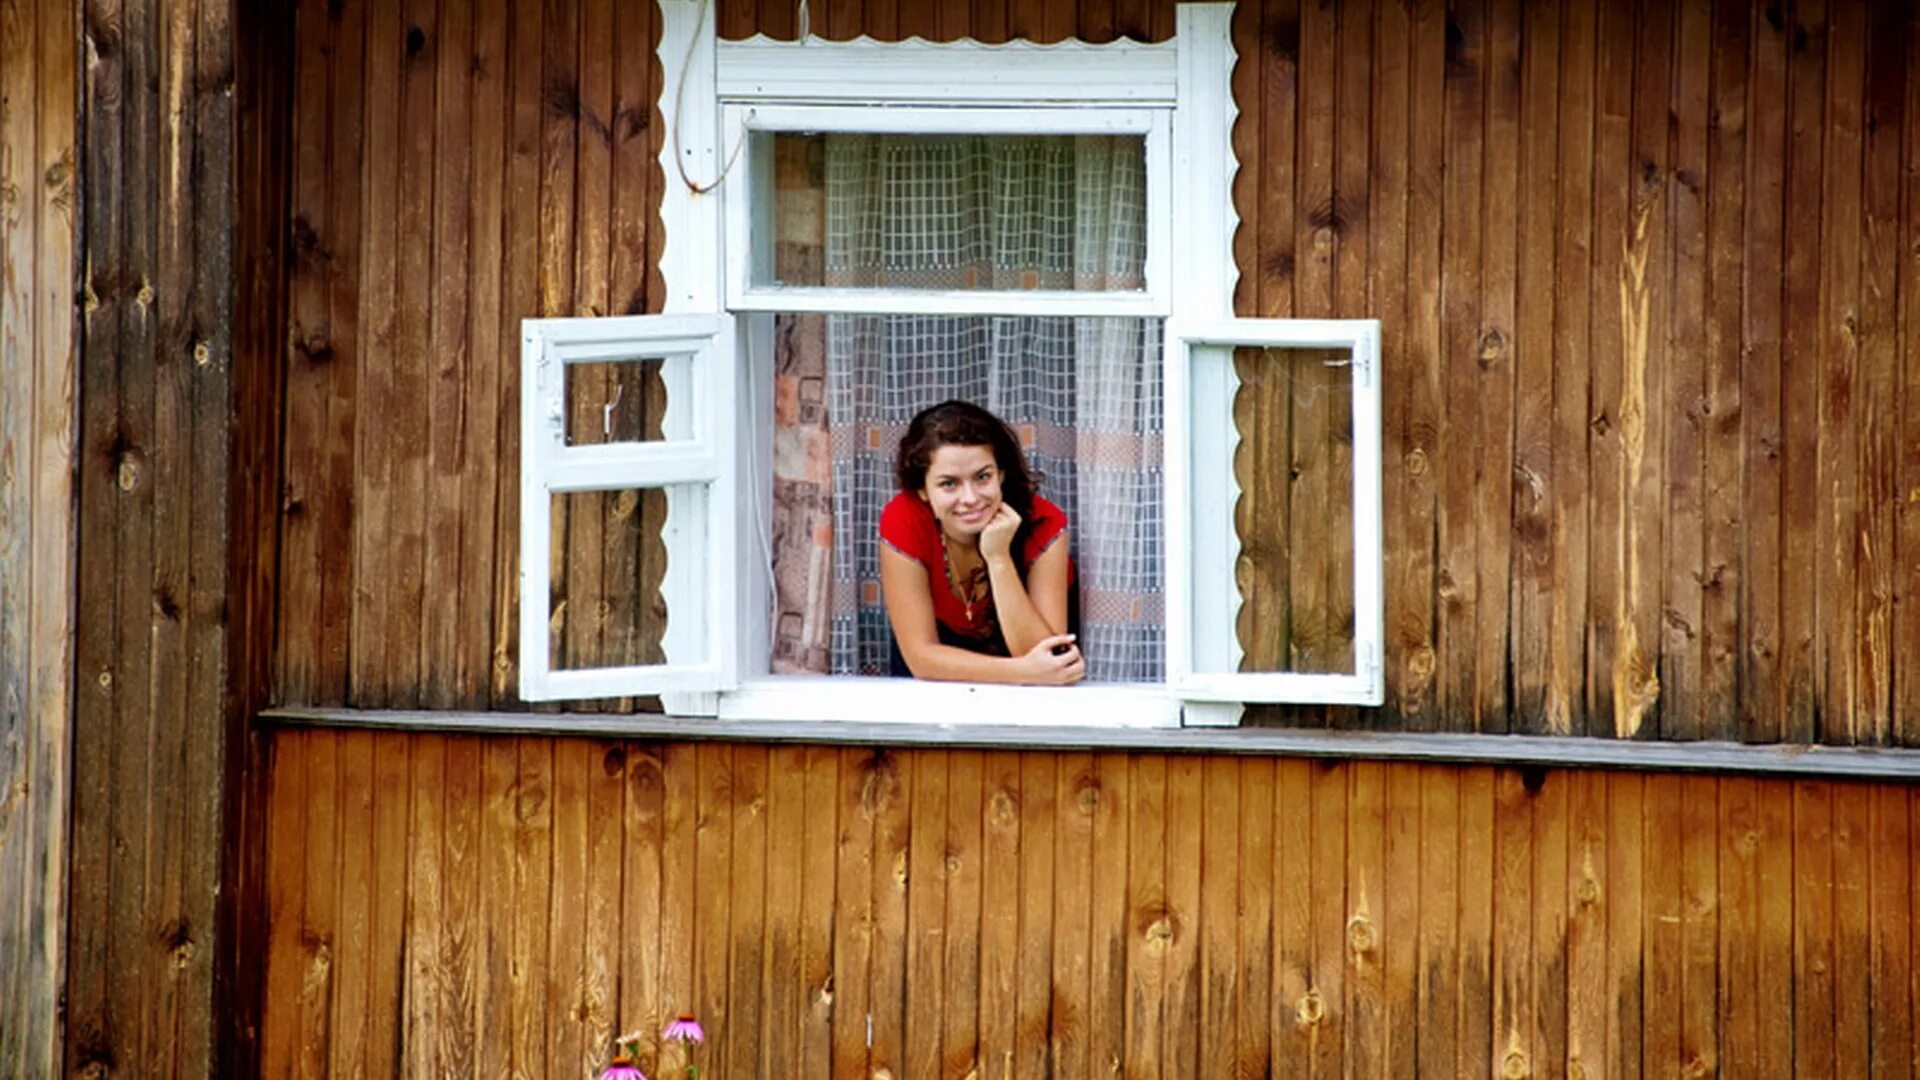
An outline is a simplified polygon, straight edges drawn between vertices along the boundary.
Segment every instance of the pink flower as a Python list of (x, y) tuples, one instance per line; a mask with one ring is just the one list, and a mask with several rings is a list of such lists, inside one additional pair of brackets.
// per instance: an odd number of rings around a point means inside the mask
[(599, 1080), (648, 1080), (645, 1075), (638, 1067), (624, 1049), (615, 1054), (611, 1064), (599, 1075)]
[(705, 1038), (704, 1030), (692, 1014), (682, 1013), (668, 1025), (663, 1034), (665, 1040), (680, 1040), (690, 1043), (703, 1043)]

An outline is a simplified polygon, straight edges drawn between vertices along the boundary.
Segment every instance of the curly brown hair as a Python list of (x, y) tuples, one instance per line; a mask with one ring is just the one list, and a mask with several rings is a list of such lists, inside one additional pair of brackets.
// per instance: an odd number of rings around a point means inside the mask
[(896, 476), (902, 492), (917, 493), (923, 490), (933, 454), (943, 446), (988, 446), (1001, 473), (1001, 500), (1019, 514), (1022, 521), (1011, 542), (1014, 560), (1023, 577), (1026, 569), (1025, 546), (1033, 526), (1033, 504), (1036, 482), (1017, 439), (1006, 423), (989, 411), (968, 401), (948, 400), (920, 411), (910, 422), (900, 442), (896, 457)]

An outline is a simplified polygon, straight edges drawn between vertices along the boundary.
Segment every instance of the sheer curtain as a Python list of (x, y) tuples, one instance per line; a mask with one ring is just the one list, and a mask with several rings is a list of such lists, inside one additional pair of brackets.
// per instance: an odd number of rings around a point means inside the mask
[[(890, 633), (878, 585), (877, 519), (894, 493), (893, 452), (908, 421), (920, 409), (949, 397), (976, 400), (1006, 420), (1022, 440), (1042, 494), (1066, 510), (1081, 602), (1081, 641), (1093, 681), (1153, 681), (1162, 674), (1160, 323), (1152, 318), (835, 315), (784, 320), (776, 449), (776, 581), (781, 611), (776, 626), (776, 663), (781, 669), (880, 674), (887, 670)], [(829, 135), (824, 143), (823, 285), (943, 289), (1138, 289), (1145, 242), (1142, 146), (1138, 137), (883, 136)], [(809, 384), (823, 387), (824, 408), (805, 408)], [(809, 326), (823, 331), (824, 348), (807, 346)]]

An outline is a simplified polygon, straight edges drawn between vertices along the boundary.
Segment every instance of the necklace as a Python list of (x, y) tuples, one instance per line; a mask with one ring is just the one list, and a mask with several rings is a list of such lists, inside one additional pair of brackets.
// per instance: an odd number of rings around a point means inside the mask
[(984, 614), (991, 598), (984, 561), (972, 567), (963, 578), (959, 571), (959, 560), (955, 559), (951, 541), (942, 533), (943, 560), (951, 589), (961, 603), (964, 617), (969, 627), (974, 627)]

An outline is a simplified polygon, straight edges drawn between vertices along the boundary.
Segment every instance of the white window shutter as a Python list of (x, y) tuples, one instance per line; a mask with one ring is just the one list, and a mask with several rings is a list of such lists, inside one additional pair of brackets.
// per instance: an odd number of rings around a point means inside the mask
[[(1376, 320), (1219, 319), (1171, 320), (1167, 330), (1166, 466), (1168, 477), (1168, 679), (1173, 692), (1186, 704), (1187, 724), (1235, 724), (1241, 704), (1279, 702), (1378, 705), (1384, 701), (1379, 330)], [(1345, 350), (1351, 398), (1351, 488), (1333, 496), (1351, 498), (1353, 630), (1353, 670), (1345, 672), (1240, 671), (1241, 647), (1235, 633), (1241, 600), (1235, 572), (1242, 554), (1233, 516), (1241, 493), (1233, 465), (1239, 437), (1234, 414), (1234, 350), (1241, 347)]]
[[(739, 466), (733, 429), (735, 388), (732, 320), (722, 315), (680, 315), (524, 320), (522, 386), (520, 696), (529, 701), (594, 698), (681, 692), (708, 694), (737, 685), (737, 545), (733, 519)], [(552, 499), (559, 493), (664, 489), (668, 509), (662, 535), (667, 561), (661, 592), (667, 608), (663, 663), (555, 670), (552, 664)], [(571, 365), (637, 360), (657, 362), (668, 395), (659, 441), (570, 446), (566, 434), (566, 372)]]

